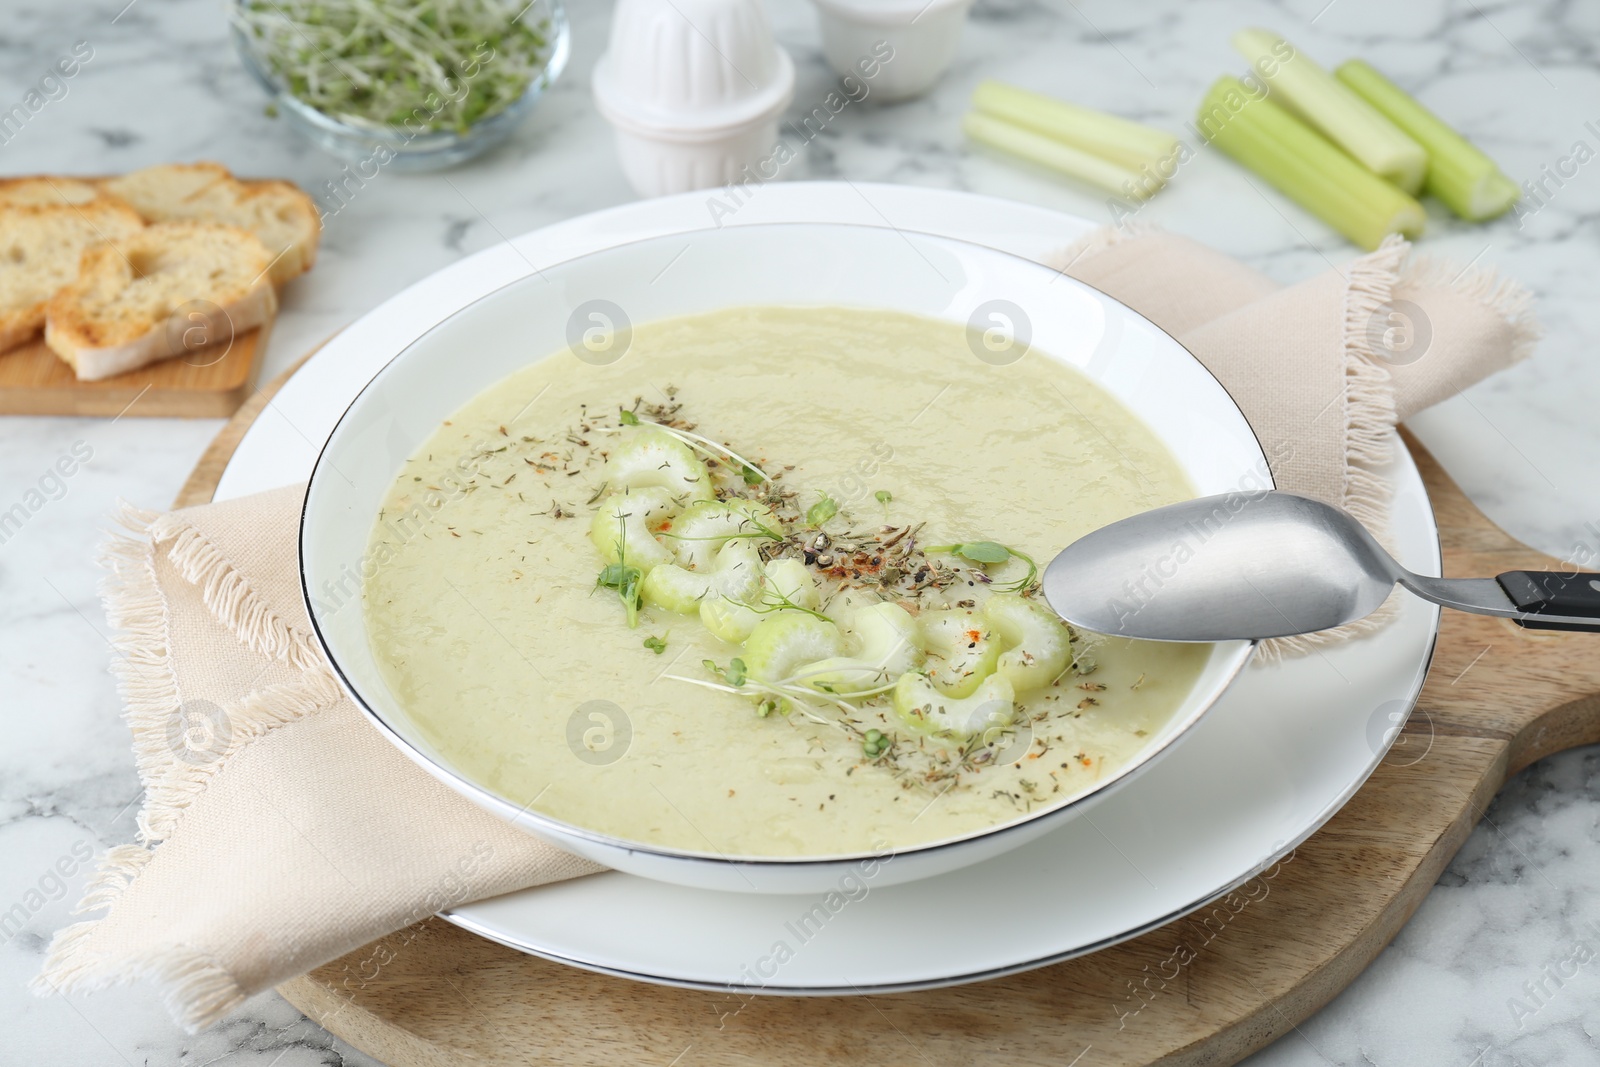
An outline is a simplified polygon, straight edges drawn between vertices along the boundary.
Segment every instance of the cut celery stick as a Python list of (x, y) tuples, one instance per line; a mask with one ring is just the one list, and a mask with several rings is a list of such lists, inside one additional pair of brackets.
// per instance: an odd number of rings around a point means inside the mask
[(1504, 213), (1517, 200), (1520, 191), (1499, 169), (1495, 162), (1366, 62), (1352, 59), (1335, 70), (1335, 77), (1427, 149), (1428, 161), (1424, 190), (1442, 201), (1458, 215), (1472, 221), (1484, 221)]
[(1210, 142), (1358, 245), (1371, 251), (1391, 232), (1415, 236), (1421, 232), (1426, 217), (1418, 202), (1372, 173), (1270, 99), (1252, 95), (1239, 80), (1224, 76), (1211, 87), (1201, 106), (1198, 125)]
[(970, 112), (963, 120), (962, 129), (974, 141), (1097, 186), (1110, 192), (1137, 200), (1147, 199), (1161, 184), (1159, 176), (1142, 174), (1039, 133), (984, 114)]
[(1280, 98), (1279, 102), (1373, 172), (1397, 184), (1404, 192), (1414, 195), (1422, 188), (1428, 157), (1422, 146), (1381, 112), (1309, 58), (1276, 35), (1258, 28), (1236, 32), (1231, 43), (1251, 64), (1254, 71)]
[(1135, 170), (1147, 164), (1153, 167), (1177, 153), (1178, 139), (1171, 134), (1112, 115), (1084, 108), (1044, 95), (989, 79), (979, 84), (973, 93), (972, 104), (979, 112), (1054, 138), (1074, 147)]
[(1523, 190), (1516, 184), (1514, 180), (1502, 173), (1497, 173), (1491, 181), (1491, 191), (1485, 195), (1491, 199), (1496, 195), (1504, 197), (1510, 205), (1514, 205), (1521, 197)]

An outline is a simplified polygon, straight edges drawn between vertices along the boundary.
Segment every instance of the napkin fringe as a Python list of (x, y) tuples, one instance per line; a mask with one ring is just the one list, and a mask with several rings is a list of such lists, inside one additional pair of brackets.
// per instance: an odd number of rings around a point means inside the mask
[[(113, 665), (146, 798), (138, 817), (140, 843), (114, 846), (104, 853), (74, 914), (111, 909), (154, 858), (154, 846), (171, 836), (184, 813), (233, 755), (266, 732), (338, 702), (341, 690), (331, 672), (317, 660), (295, 681), (263, 687), (222, 709), (228, 731), (225, 746), (213, 758), (191, 762), (178, 757), (170, 733), (183, 699), (170, 655), (167, 608), (156, 570), (157, 553), (162, 551), (184, 579), (203, 591), (205, 605), (221, 623), (258, 654), (298, 664), (306, 647), (299, 634), (266, 605), (216, 546), (186, 522), (121, 504), (114, 518), (118, 526), (102, 544), (97, 561), (108, 571), (99, 585), (109, 622), (122, 633), (112, 642), (118, 653)], [(211, 1025), (246, 999), (236, 980), (212, 958), (187, 946), (171, 946), (129, 959), (94, 951), (92, 938), (104, 915), (69, 925), (55, 935), (40, 973), (30, 985), (36, 993), (84, 992), (146, 980), (158, 988), (169, 1011), (190, 1033)]]
[(132, 960), (113, 960), (89, 951), (87, 943), (97, 924), (97, 919), (67, 926), (57, 934), (41, 972), (28, 982), (32, 992), (41, 996), (71, 992), (92, 993), (108, 988), (147, 982), (157, 991), (167, 1011), (191, 1035), (214, 1024), (243, 1003), (246, 997), (236, 980), (214, 958), (188, 946), (178, 945)]
[(173, 770), (178, 760), (168, 741), (169, 724), (183, 700), (170, 655), (166, 604), (157, 581), (151, 528), (160, 516), (121, 501), (114, 520), (126, 532), (112, 531), (101, 547), (96, 561), (107, 571), (98, 588), (111, 626), (121, 632), (112, 642), (116, 654), (111, 665), (132, 737), (136, 768), (147, 791)]
[(186, 580), (201, 590), (203, 601), (212, 614), (240, 638), (248, 648), (270, 658), (285, 661), (302, 670), (318, 669), (322, 660), (310, 638), (278, 615), (241, 575), (230, 559), (204, 534), (188, 522), (181, 511), (158, 517), (147, 527), (152, 544), (168, 544), (167, 557)]
[[(1404, 239), (1392, 234), (1374, 251), (1351, 262), (1346, 274), (1341, 326), (1345, 368), (1346, 468), (1341, 506), (1383, 541), (1388, 538), (1391, 485), (1383, 472), (1392, 462), (1396, 409), (1389, 373), (1372, 347), (1370, 325), (1377, 313), (1390, 302), (1410, 247)], [(1256, 655), (1265, 664), (1304, 654), (1325, 645), (1368, 634), (1389, 624), (1398, 608), (1393, 597), (1366, 617), (1328, 631), (1277, 638), (1263, 642)]]
[[(111, 847), (102, 857), (99, 869), (90, 879), (83, 898), (72, 910), (73, 915), (109, 908), (153, 858), (153, 851), (136, 843)], [(92, 925), (91, 921), (82, 925)]]
[(1346, 382), (1346, 425), (1349, 450), (1343, 507), (1374, 531), (1388, 530), (1390, 486), (1381, 471), (1393, 461), (1393, 430), (1396, 410), (1389, 372), (1372, 347), (1370, 325), (1380, 310), (1389, 304), (1410, 246), (1401, 237), (1390, 235), (1376, 251), (1351, 263), (1347, 278), (1342, 329)]
[(229, 732), (225, 748), (205, 761), (186, 765), (183, 771), (168, 775), (147, 787), (145, 803), (139, 817), (143, 836), (150, 841), (161, 841), (170, 836), (189, 804), (208, 787), (212, 778), (242, 748), (269, 731), (336, 703), (342, 692), (329, 670), (309, 671), (296, 681), (265, 687), (222, 709)]
[[(111, 642), (117, 654), (111, 665), (132, 735), (136, 766), (147, 795), (139, 817), (141, 838), (148, 840), (147, 819), (171, 802), (159, 798), (177, 777), (203, 768), (181, 764), (168, 739), (168, 729), (183, 700), (170, 655), (166, 605), (155, 568), (159, 514), (120, 502), (113, 519), (117, 526), (101, 545), (96, 561), (108, 572), (98, 586), (109, 623), (121, 633)], [(93, 950), (93, 939), (104, 915), (63, 927), (53, 938), (40, 971), (28, 984), (37, 995), (89, 992), (148, 979), (159, 989), (165, 1006), (191, 1033), (221, 1018), (245, 999), (237, 981), (213, 959), (187, 946), (170, 946), (158, 952), (127, 960)], [(155, 852), (144, 844), (124, 844), (107, 849), (74, 913), (79, 914), (111, 908), (151, 861)]]
[(1452, 261), (1434, 256), (1418, 256), (1403, 271), (1399, 284), (1406, 287), (1446, 289), (1471, 302), (1491, 310), (1506, 320), (1513, 331), (1508, 363), (1516, 364), (1530, 357), (1544, 332), (1535, 315), (1533, 293), (1516, 280), (1504, 276), (1492, 268), (1472, 265), (1464, 269)]

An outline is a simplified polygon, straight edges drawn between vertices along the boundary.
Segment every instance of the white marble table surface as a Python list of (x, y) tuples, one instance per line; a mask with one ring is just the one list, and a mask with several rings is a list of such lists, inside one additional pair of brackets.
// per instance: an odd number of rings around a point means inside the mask
[[(788, 167), (787, 177), (834, 177), (972, 189), (1106, 219), (1104, 198), (969, 150), (957, 126), (974, 82), (995, 75), (1177, 130), (1215, 75), (1240, 69), (1226, 35), (1249, 23), (1274, 27), (1329, 64), (1359, 53), (1407, 84), (1486, 147), (1519, 182), (1556, 167), (1579, 140), (1600, 148), (1600, 75), (1600, 5), (1510, 0), (1287, 0), (1283, 2), (979, 0), (954, 70), (930, 98), (893, 108), (849, 108)], [(1577, 750), (1540, 763), (1509, 785), (1402, 934), (1342, 996), (1250, 1062), (1256, 1066), (1575, 1063), (1600, 1061), (1600, 965), (1583, 968), (1528, 1018), (1513, 1013), (1511, 999), (1586, 940), (1600, 916), (1600, 756)], [(0, 507), (9, 506), (79, 441), (93, 456), (0, 552), (0, 912), (22, 899), (60, 856), (131, 840), (138, 787), (107, 664), (107, 626), (95, 596), (94, 549), (117, 497), (154, 507), (169, 503), (219, 422), (139, 419), (0, 418)], [(94, 56), (67, 88), (0, 147), (0, 172), (107, 173), (168, 160), (219, 159), (243, 175), (285, 176), (319, 192), (340, 166), (269, 117), (227, 42), (221, 0), (4, 0), (0, 22), (0, 109), (18, 101), (56, 58), (86, 40)], [(1427, 413), (1412, 424), (1479, 505), (1516, 536), (1559, 557), (1600, 541), (1600, 354), (1600, 163), (1587, 163), (1532, 217), (1466, 227), (1432, 209), (1427, 250), (1499, 267), (1537, 292), (1548, 333), (1535, 359)], [(506, 235), (631, 199), (586, 86), (604, 39), (610, 4), (575, 0), (575, 57), (566, 77), (509, 146), (445, 176), (381, 175), (329, 223), (316, 272), (289, 289), (268, 357), (268, 375), (399, 288)], [(372, 1064), (267, 993), (210, 1033), (184, 1036), (145, 988), (38, 1001), (22, 989), (83, 886), (81, 872), (0, 946), (0, 1062), (33, 1065)], [(1274, 194), (1257, 192), (1230, 163), (1208, 152), (1185, 168), (1145, 216), (1233, 253), (1283, 281), (1299, 280), (1354, 252), (1340, 238)], [(796, 113), (820, 103), (830, 80), (808, 4), (771, 0), (774, 23), (800, 69)]]

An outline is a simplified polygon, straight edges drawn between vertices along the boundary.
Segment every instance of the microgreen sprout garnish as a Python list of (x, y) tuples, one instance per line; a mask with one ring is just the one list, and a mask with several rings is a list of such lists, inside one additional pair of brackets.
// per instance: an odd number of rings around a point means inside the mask
[[(702, 666), (711, 674), (725, 681), (735, 689), (746, 689), (783, 695), (817, 696), (819, 688), (832, 703), (838, 704), (850, 711), (856, 710), (843, 696), (837, 695), (831, 687), (823, 686), (813, 689), (800, 684), (806, 679), (822, 673), (833, 673), (841, 669), (869, 670), (877, 672), (882, 669), (864, 666), (850, 667), (836, 667), (818, 671), (800, 672), (768, 685), (754, 681), (748, 677), (748, 670), (742, 658), (734, 657), (725, 668), (709, 658), (702, 660)], [(894, 688), (892, 684), (850, 693), (848, 698), (863, 699), (880, 694)], [(671, 679), (700, 684), (697, 680), (668, 674)]]
[(642, 643), (644, 647), (659, 655), (663, 654), (667, 647), (667, 643), (664, 637), (658, 637), (653, 635), (645, 638)]
[(877, 490), (874, 495), (875, 500), (883, 506), (886, 522), (889, 515), (889, 506), (893, 498), (892, 493), (888, 490)]
[(876, 729), (869, 729), (864, 735), (862, 748), (865, 756), (870, 759), (876, 759), (888, 752), (894, 744), (894, 739)]
[[(801, 711), (804, 717), (822, 725), (838, 725), (825, 717), (814, 707), (804, 701), (804, 691), (786, 692), (754, 681), (746, 680), (736, 687), (722, 683), (673, 674), (663, 674), (663, 678), (741, 696), (764, 695), (763, 699), (756, 709), (759, 717), (766, 717), (776, 710), (786, 714), (788, 708), (795, 708)], [(703, 664), (716, 673), (720, 670), (711, 660), (704, 660)], [(770, 703), (772, 706), (763, 711), (762, 706)]]
[[(861, 743), (863, 755), (874, 762), (887, 758), (888, 771), (908, 788), (914, 785), (933, 788), (944, 782), (956, 782), (962, 775), (980, 771), (993, 758), (991, 731), (971, 737), (955, 750), (935, 749), (921, 744), (905, 747), (907, 760), (901, 760), (895, 736), (875, 727), (865, 727), (858, 717), (863, 710), (840, 697), (784, 682), (769, 685), (746, 678), (737, 686), (667, 673), (664, 678), (740, 696), (761, 697), (755, 708), (757, 717), (768, 718), (775, 710), (786, 716), (793, 710), (804, 720), (839, 731)], [(834, 706), (843, 717), (825, 715), (812, 701), (816, 698)], [(721, 678), (725, 672), (708, 658), (702, 665)], [(870, 695), (862, 692), (858, 698)]]
[(641, 604), (640, 590), (643, 575), (639, 568), (628, 566), (622, 563), (606, 565), (601, 571), (597, 579), (596, 586), (616, 589), (626, 611), (629, 629), (638, 626), (638, 614)]
[(995, 542), (977, 541), (941, 546), (928, 546), (924, 551), (928, 553), (947, 553), (956, 555), (974, 562), (985, 564), (1001, 563), (1010, 558), (1012, 553), (1008, 548)]
[(808, 525), (819, 528), (837, 515), (839, 510), (837, 502), (826, 493), (821, 493), (818, 500), (807, 511), (805, 517)]
[(641, 592), (643, 573), (641, 569), (627, 564), (626, 550), (625, 525), (623, 517), (618, 515), (618, 537), (616, 543), (618, 554), (618, 562), (603, 567), (597, 579), (596, 587), (614, 588), (625, 607), (629, 629), (638, 626), (638, 614), (642, 601)]
[(744, 484), (751, 486), (758, 485), (769, 480), (762, 472), (755, 468), (745, 464), (741, 469), (741, 474)]
[(622, 408), (619, 412), (619, 421), (624, 425), (635, 426), (641, 424), (638, 416), (632, 411)]
[(747, 667), (741, 658), (736, 657), (731, 659), (727, 668), (723, 668), (714, 661), (708, 658), (702, 661), (702, 665), (712, 674), (727, 681), (729, 685), (737, 689), (745, 684), (747, 676)]
[(544, 73), (551, 47), (548, 19), (522, 18), (527, 9), (501, 0), (384, 0), (250, 0), (232, 7), (232, 19), (274, 81), (299, 100), (325, 114), (367, 126), (403, 127), (414, 134), (442, 130), (463, 131), (523, 98), (530, 84)]
[(786, 610), (801, 612), (824, 621), (832, 621), (824, 613), (802, 606), (784, 593), (771, 587), (762, 590), (760, 599), (756, 605), (747, 605), (757, 614), (769, 614)]
[[(815, 697), (831, 704), (848, 716), (856, 715), (861, 710), (840, 697), (821, 693), (813, 689), (785, 682), (771, 685), (747, 678), (742, 660), (732, 661), (726, 670), (707, 658), (701, 663), (710, 673), (725, 680), (721, 683), (666, 673), (663, 678), (743, 696), (763, 696), (762, 704), (771, 701), (774, 707), (764, 712), (757, 708), (759, 717), (765, 717), (774, 709), (787, 714), (787, 709), (796, 709), (806, 718), (818, 724), (858, 733), (850, 720), (843, 721), (825, 716), (810, 700)], [(731, 684), (733, 676), (739, 679), (738, 684)], [(740, 665), (735, 670), (733, 663)]]
[(1027, 567), (1026, 575), (1017, 581), (995, 586), (995, 588), (1013, 592), (1022, 592), (1032, 587), (1037, 577), (1038, 567), (1034, 560), (1024, 553), (993, 541), (976, 541), (939, 546), (928, 546), (923, 549), (925, 554), (951, 554), (984, 565), (1003, 563), (1013, 557), (1022, 561)]

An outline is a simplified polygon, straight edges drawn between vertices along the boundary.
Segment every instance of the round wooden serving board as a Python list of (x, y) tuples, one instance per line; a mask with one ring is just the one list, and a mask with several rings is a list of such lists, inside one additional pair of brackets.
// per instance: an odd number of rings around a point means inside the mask
[[(1352, 800), (1296, 853), (1229, 896), (1152, 933), (1085, 957), (1002, 979), (928, 992), (850, 997), (790, 998), (681, 990), (599, 975), (516, 952), (432, 918), (278, 987), (289, 1001), (325, 1028), (392, 1067), (558, 1064), (754, 1065), (758, 1064), (921, 1065), (1227, 1065), (1285, 1034), (1344, 988), (1400, 930), (1508, 777), (1545, 754), (1600, 740), (1600, 661), (1592, 635), (1525, 631), (1506, 621), (1445, 611), (1431, 668), (1416, 709), (1389, 756)], [(1413, 438), (1406, 436), (1437, 512), (1446, 575), (1479, 576), (1559, 565), (1516, 541), (1485, 518)], [(247, 402), (213, 441), (179, 496), (179, 507), (208, 501), (241, 436), (294, 367)]]

